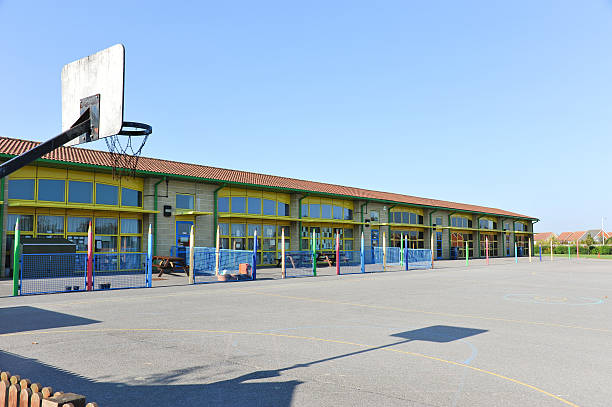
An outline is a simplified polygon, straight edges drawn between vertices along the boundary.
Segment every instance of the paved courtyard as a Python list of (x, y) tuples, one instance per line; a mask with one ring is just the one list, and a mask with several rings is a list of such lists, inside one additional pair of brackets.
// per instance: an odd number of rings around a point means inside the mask
[(188, 286), (183, 275), (167, 276), (155, 288), (17, 297), (10, 297), (10, 281), (0, 281), (0, 370), (8, 370), (57, 389), (80, 393), (103, 406), (167, 405), (312, 406), (343, 405), (368, 406), (607, 406), (612, 398), (612, 308), (612, 262), (604, 260), (522, 260), (516, 265), (513, 259), (494, 259), (488, 267), (482, 260), (466, 262), (439, 261), (434, 270), (334, 276), (332, 270), (320, 270), (322, 277), (279, 279), (279, 270), (260, 270), (259, 281)]

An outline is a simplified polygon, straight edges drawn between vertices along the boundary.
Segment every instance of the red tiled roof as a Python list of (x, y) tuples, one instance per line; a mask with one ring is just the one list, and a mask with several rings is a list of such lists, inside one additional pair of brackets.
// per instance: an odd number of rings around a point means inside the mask
[(568, 239), (574, 232), (563, 232), (558, 236), (558, 240), (563, 241), (567, 241)]
[(534, 241), (545, 241), (556, 235), (552, 232), (544, 232), (542, 233), (538, 233), (534, 234)]
[(575, 231), (577, 232), (573, 232), (567, 239), (569, 241), (576, 241), (583, 237), (586, 232), (587, 231)]
[[(225, 169), (201, 165), (178, 162), (146, 157), (141, 157), (138, 161), (137, 171), (144, 172), (193, 177), (219, 182), (238, 183), (319, 193), (348, 196), (356, 198), (381, 200), (400, 203), (430, 206), (516, 217), (535, 219), (528, 216), (495, 208), (425, 198), (337, 185), (236, 170)], [(43, 159), (72, 163), (111, 167), (113, 163), (110, 153), (103, 151), (71, 147), (61, 147), (44, 156)], [(0, 154), (13, 155), (18, 155), (34, 147), (40, 143), (32, 141), (0, 137)]]

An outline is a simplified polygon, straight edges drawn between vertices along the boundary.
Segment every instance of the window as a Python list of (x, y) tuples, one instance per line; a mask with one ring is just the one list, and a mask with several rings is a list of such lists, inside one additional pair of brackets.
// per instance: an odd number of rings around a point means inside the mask
[(302, 204), (301, 207), (301, 216), (304, 217), (308, 217), (308, 204)]
[(245, 237), (246, 235), (246, 225), (244, 224), (232, 224), (231, 227), (231, 236), (234, 237)]
[(320, 208), (320, 204), (310, 204), (309, 207), (309, 217), (314, 218), (320, 218), (321, 216)]
[(332, 205), (326, 204), (322, 204), (321, 207), (321, 217), (325, 219), (331, 219), (332, 217)]
[(97, 252), (117, 252), (118, 236), (117, 238), (118, 230), (118, 220), (115, 218), (95, 218), (95, 237), (94, 250)]
[(65, 180), (61, 180), (39, 179), (38, 182), (38, 200), (44, 201), (63, 202), (65, 201)]
[(141, 237), (139, 236), (121, 236), (121, 252), (139, 252), (141, 249)]
[[(267, 215), (274, 216), (276, 213), (275, 208), (276, 210), (276, 201), (268, 199), (263, 199), (263, 215)], [(280, 207), (280, 202), (279, 205)]]
[(95, 218), (95, 234), (99, 234), (116, 235), (118, 231), (118, 223), (116, 218)]
[(37, 220), (37, 234), (64, 234), (64, 216), (38, 215)]
[(231, 212), (234, 213), (246, 213), (246, 198), (244, 197), (231, 197)]
[(142, 232), (142, 221), (139, 219), (128, 219), (122, 218), (121, 221), (121, 234), (141, 234)]
[(524, 224), (520, 222), (515, 222), (515, 230), (518, 231), (524, 232), (527, 231), (527, 225)]
[(378, 222), (379, 220), (379, 212), (377, 211), (371, 211), (370, 214), (370, 220), (373, 222)]
[(34, 219), (34, 215), (25, 215), (9, 214), (7, 220), (7, 231), (9, 232), (14, 231), (17, 220), (19, 218), (19, 227), (20, 231), (29, 232), (33, 232)]
[(339, 206), (334, 205), (333, 208), (333, 219), (337, 219), (339, 220), (343, 218), (343, 208)]
[(118, 205), (118, 186), (96, 183), (96, 204), (107, 205)]
[(126, 188), (122, 188), (121, 203), (122, 206), (126, 206), (141, 207), (142, 205), (142, 192), (137, 190)]
[(225, 223), (220, 223), (218, 224), (219, 230), (219, 235), (222, 236), (228, 236), (230, 235), (229, 230), (229, 224)]
[(353, 210), (346, 208), (344, 208), (344, 219), (347, 220), (352, 220), (353, 218)]
[(68, 217), (67, 222), (67, 233), (88, 233), (89, 223), (92, 219), (88, 217)]
[(34, 184), (34, 179), (10, 179), (8, 185), (8, 199), (34, 200), (35, 191)]
[(192, 195), (176, 194), (176, 208), (179, 209), (186, 209), (193, 210), (194, 208), (194, 196)]
[(442, 226), (443, 224), (443, 222), (442, 217), (437, 217), (436, 216), (435, 221), (436, 226)]
[(278, 216), (289, 216), (289, 204), (284, 203), (282, 202), (278, 202)]
[(77, 203), (89, 203), (89, 204), (93, 202), (93, 185), (91, 182), (75, 181), (69, 181), (68, 186), (68, 202)]
[(251, 214), (261, 214), (262, 208), (261, 198), (255, 198), (249, 197), (248, 200), (248, 213)]
[(263, 236), (267, 238), (272, 238), (276, 237), (276, 227), (273, 225), (263, 225)]
[(229, 197), (219, 197), (217, 201), (217, 208), (218, 212), (228, 212), (230, 211), (229, 204)]

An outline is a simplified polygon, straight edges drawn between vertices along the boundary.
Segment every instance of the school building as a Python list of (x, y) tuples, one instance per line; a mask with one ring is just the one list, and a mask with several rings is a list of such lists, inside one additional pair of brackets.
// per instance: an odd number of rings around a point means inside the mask
[[(365, 249), (382, 245), (383, 234), (389, 246), (400, 246), (401, 236), (407, 236), (410, 248), (430, 248), (432, 234), (435, 259), (465, 258), (466, 241), (470, 258), (485, 257), (485, 240), (489, 242), (489, 256), (514, 256), (515, 242), (520, 254), (526, 255), (536, 218), (499, 209), (289, 178), (144, 157), (139, 159), (135, 177), (113, 178), (111, 154), (103, 151), (69, 147), (61, 147), (41, 159), (1, 180), (0, 224), (2, 229), (2, 251), (5, 262), (4, 274), (10, 273), (14, 227), (18, 218), (22, 236), (46, 238), (61, 237), (74, 241), (78, 252), (86, 252), (88, 222), (93, 224), (95, 253), (146, 252), (148, 225), (153, 226), (153, 254), (170, 255), (176, 246), (188, 246), (190, 225), (195, 227), (195, 245), (213, 247), (218, 226), (221, 248), (252, 249), (257, 230), (260, 265), (274, 265), (280, 256), (281, 230), (285, 230), (286, 250), (308, 250), (313, 231), (322, 250), (334, 250), (337, 232), (342, 250), (360, 250), (360, 233), (364, 233)], [(38, 142), (0, 137), (0, 159), (5, 161), (34, 147)]]

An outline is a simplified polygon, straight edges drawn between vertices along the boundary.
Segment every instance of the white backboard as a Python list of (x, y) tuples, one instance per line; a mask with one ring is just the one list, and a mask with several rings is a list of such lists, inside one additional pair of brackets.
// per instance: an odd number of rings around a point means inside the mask
[[(61, 73), (62, 95), (62, 131), (68, 130), (80, 116), (80, 100), (98, 94), (100, 95), (99, 124), (99, 138), (107, 137), (118, 134), (121, 130), (123, 122), (124, 82), (125, 50), (123, 44), (118, 44), (89, 56), (70, 63), (64, 66)], [(66, 145), (74, 145), (83, 142), (83, 137), (78, 137)]]

